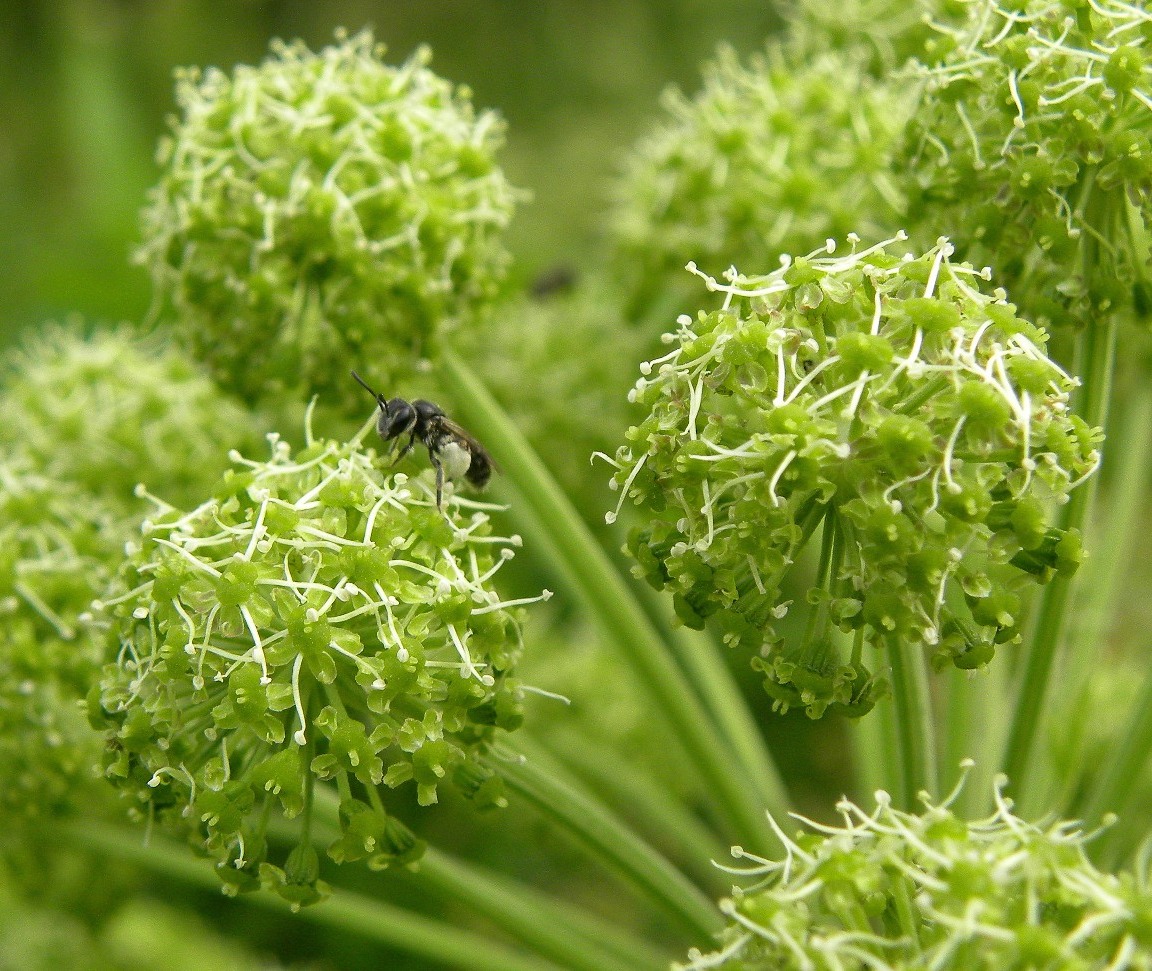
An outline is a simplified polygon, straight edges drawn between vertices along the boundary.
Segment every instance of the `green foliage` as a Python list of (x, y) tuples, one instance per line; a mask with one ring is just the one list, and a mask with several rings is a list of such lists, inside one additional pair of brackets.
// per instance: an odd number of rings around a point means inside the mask
[(995, 261), (1002, 280), (1031, 313), (1049, 316), (1055, 325), (1092, 323), (1108, 313), (1147, 303), (1147, 245), (1136, 223), (1152, 216), (1152, 62), (1149, 58), (1152, 15), (1140, 5), (1036, 0), (1000, 4), (997, 0), (972, 0), (962, 26), (941, 26), (935, 44), (919, 55), (926, 88), (909, 128), (899, 163), (908, 169), (910, 210), (930, 226), (948, 225), (959, 240), (974, 247), (970, 258)]
[[(511, 554), (512, 541), (492, 536), (483, 508), (455, 500), (446, 516), (437, 510), (428, 484), (378, 472), (373, 451), (318, 441), (296, 455), (275, 439), (269, 461), (242, 461), (220, 481), (211, 499), (187, 513), (166, 506), (149, 522), (120, 579), (120, 590), (100, 606), (109, 623), (110, 651), (118, 656), (89, 698), (93, 724), (108, 731), (107, 777), (133, 795), (139, 811), (173, 824), (217, 861), (217, 870), (231, 893), (266, 885), (297, 906), (322, 895), (318, 858), (309, 840), (314, 784), (333, 780), (340, 797), (340, 839), (327, 851), (337, 862), (364, 859), (377, 868), (418, 857), (421, 846), (403, 824), (384, 813), (376, 788), (413, 782), (421, 805), (435, 803), (439, 784), (452, 781), (483, 806), (502, 803), (499, 784), (482, 758), (496, 732), (520, 725), (520, 691), (512, 674), (519, 651), (517, 615), (491, 590), (490, 579)], [(297, 845), (279, 867), (269, 862), (266, 829), (272, 813), (299, 820)]]
[(684, 303), (693, 286), (683, 267), (690, 260), (713, 273), (784, 253), (806, 253), (829, 238), (842, 239), (850, 232), (877, 239), (899, 225), (904, 199), (891, 171), (891, 157), (911, 105), (907, 93), (866, 77), (861, 56), (853, 51), (825, 51), (810, 58), (786, 46), (774, 46), (744, 67), (730, 49), (724, 48), (705, 70), (703, 90), (692, 99), (670, 90), (663, 100), (668, 119), (632, 151), (624, 177), (616, 187), (612, 229), (615, 270), (621, 279), (632, 315), (641, 316)]
[[(615, 486), (650, 517), (628, 540), (640, 572), (654, 587), (671, 591), (681, 621), (701, 629), (709, 619), (729, 644), (758, 650), (766, 688), (779, 710), (801, 705), (816, 718), (830, 706), (856, 715), (872, 707), (878, 684), (861, 663), (861, 645), (921, 644), (940, 661), (971, 668), (990, 660), (995, 644), (1017, 639), (1024, 616), (1019, 589), (1077, 568), (1079, 537), (1050, 525), (1050, 508), (1097, 468), (1099, 435), (1067, 409), (1074, 381), (1045, 356), (1045, 333), (1017, 316), (1000, 291), (990, 297), (980, 290), (980, 274), (965, 264), (951, 264), (946, 240), (920, 258), (900, 257), (891, 241), (844, 256), (812, 254), (764, 277), (730, 276), (727, 285), (705, 277), (710, 289), (726, 294), (721, 310), (681, 317), (668, 354), (643, 366), (633, 395), (649, 414), (618, 452)], [(821, 522), (822, 551), (815, 581), (808, 584), (809, 621), (803, 639), (787, 643), (775, 625), (791, 607), (779, 588)], [(834, 630), (857, 634), (851, 660), (842, 658)]]
[(87, 333), (77, 324), (45, 328), (6, 358), (7, 383), (0, 401), (0, 442), (27, 456), (39, 474), (81, 488), (135, 514), (144, 505), (134, 498), (138, 483), (172, 503), (183, 504), (198, 499), (225, 469), (228, 449), (253, 447), (259, 440), (263, 421), (220, 392), (194, 363), (160, 336), (140, 337), (125, 327), (100, 329)]
[(738, 852), (753, 865), (733, 873), (764, 878), (721, 905), (731, 919), (717, 954), (692, 955), (681, 971), (721, 968), (743, 971), (859, 971), (873, 968), (996, 971), (1003, 969), (1057, 969), (1152, 968), (1152, 943), (1148, 928), (1152, 891), (1145, 871), (1112, 875), (1095, 870), (1083, 853), (1089, 837), (1076, 822), (1029, 823), (1012, 814), (1012, 802), (1001, 795), (1002, 778), (996, 790), (996, 810), (990, 817), (969, 822), (950, 811), (952, 797), (917, 814), (894, 809), (886, 792), (877, 792), (877, 808), (870, 814), (844, 798), (837, 806), (844, 824), (830, 827), (806, 821), (812, 830), (790, 838), (780, 831), (785, 859), (773, 861)]
[[(1152, 729), (1135, 667), (1097, 673), (1111, 595), (1076, 577), (1098, 466), (1117, 321), (1147, 312), (1152, 97), (1146, 60), (1152, 14), (1119, 0), (798, 0), (786, 14), (789, 33), (749, 60), (721, 48), (696, 95), (667, 94), (663, 120), (624, 163), (599, 268), (564, 250), (599, 211), (583, 194), (623, 129), (609, 112), (584, 125), (630, 74), (654, 76), (646, 51), (626, 48), (611, 19), (585, 18), (601, 44), (577, 108), (557, 111), (542, 84), (533, 110), (567, 151), (512, 159), (520, 178), (552, 170), (546, 205), (582, 209), (565, 227), (532, 226), (533, 262), (557, 258), (583, 282), (569, 292), (507, 300), (502, 236), (518, 197), (495, 164), (504, 126), (430, 71), (425, 49), (392, 67), (367, 32), (319, 49), (278, 42), (260, 66), (183, 72), (138, 255), (157, 288), (150, 321), (173, 335), (53, 328), (8, 360), (0, 409), (0, 860), (0, 967), (250, 966), (250, 956), (164, 908), (127, 904), (137, 862), (160, 882), (214, 877), (103, 817), (117, 789), (133, 820), (171, 829), (213, 864), (228, 896), (260, 888), (296, 910), (338, 890), (277, 940), (293, 956), (303, 922), (329, 923), (333, 936), (304, 944), (327, 963), (365, 965), (357, 934), (462, 968), (652, 968), (723, 923), (710, 901), (717, 839), (771, 839), (761, 810), (869, 782), (896, 792), (869, 815), (844, 799), (842, 825), (787, 839), (780, 863), (743, 855), (763, 881), (720, 905), (730, 923), (715, 954), (691, 953), (689, 968), (1152, 968), (1148, 875), (1094, 871), (1073, 824), (1026, 824), (997, 786), (993, 816), (972, 823), (951, 811), (959, 794), (908, 813), (919, 789), (937, 792), (936, 749), (978, 754), (990, 777), (1004, 764), (1028, 810), (1145, 806), (1140, 771)], [(427, 472), (405, 477), (359, 444), (312, 439), (295, 453), (274, 434), (269, 460), (246, 460), (266, 421), (213, 389), (199, 362), (225, 387), (281, 413), (316, 394), (318, 412), (369, 413), (350, 367), (390, 395), (430, 394), (492, 446), (534, 556), (510, 580), (535, 594), (540, 569), (564, 583), (570, 600), (527, 638), (537, 657), (521, 666), (521, 600), (493, 590), (518, 541), (490, 506), (448, 495), (441, 513)], [(570, 506), (603, 508), (589, 454), (625, 439), (613, 462), (636, 573), (669, 594), (680, 622), (716, 636), (671, 632), (662, 606), (636, 597), (603, 552)], [(94, 106), (114, 103), (117, 38), (80, 36), (89, 1), (53, 8), (66, 74)], [(94, 125), (64, 183), (77, 195), (75, 249), (85, 249), (85, 180), (135, 165), (120, 122)], [(1108, 491), (1106, 557), (1138, 521), (1141, 463), (1127, 427)], [(774, 718), (769, 710), (861, 715), (881, 696), (890, 666), (895, 701), (860, 729)], [(983, 667), (1001, 643), (1020, 650), (1009, 704), (1005, 663), (978, 681), (932, 679), (926, 666)], [(636, 899), (604, 905), (601, 875), (581, 857), (590, 849), (636, 885)], [(83, 305), (84, 287), (57, 280), (30, 238), (25, 277)], [(1122, 343), (1135, 426), (1147, 427), (1139, 343)], [(1129, 849), (1146, 825), (1140, 814), (1093, 847), (1099, 860)], [(772, 700), (746, 712), (719, 645)], [(505, 804), (502, 774), (520, 801), (516, 817), (485, 826), (474, 809)], [(1050, 670), (1085, 676), (1074, 701), (1051, 705)], [(88, 850), (122, 858), (93, 902)], [(527, 710), (536, 726), (505, 747), (532, 689), (545, 696)], [(207, 55), (221, 65), (263, 44), (250, 38)], [(664, 351), (650, 349), (652, 321), (676, 319)], [(572, 76), (567, 35), (555, 45), (556, 77)], [(100, 210), (119, 225), (128, 212), (106, 191)], [(631, 361), (653, 356), (629, 397)], [(669, 24), (691, 6), (679, 0), (658, 9)], [(19, 320), (30, 298), (13, 293), (6, 313)], [(331, 864), (414, 870), (392, 877)], [(699, 315), (698, 282), (719, 296)], [(518, 86), (510, 71), (485, 96)]]
[(182, 334), (223, 385), (251, 397), (321, 394), (350, 408), (363, 403), (346, 378), (349, 362), (370, 361), (383, 385), (391, 386), (431, 349), (437, 334), (450, 324), (473, 317), (495, 294), (507, 260), (499, 235), (510, 218), (515, 196), (493, 158), (502, 138), (502, 125), (493, 113), (474, 113), (467, 88), (456, 88), (427, 69), (429, 53), (423, 48), (399, 68), (383, 64), (383, 48), (365, 31), (313, 54), (302, 44), (274, 44), (271, 56), (258, 67), (185, 72), (178, 77), (179, 115), (160, 150), (163, 175), (143, 216), (144, 240), (138, 256), (150, 269), (157, 291), (174, 306)]

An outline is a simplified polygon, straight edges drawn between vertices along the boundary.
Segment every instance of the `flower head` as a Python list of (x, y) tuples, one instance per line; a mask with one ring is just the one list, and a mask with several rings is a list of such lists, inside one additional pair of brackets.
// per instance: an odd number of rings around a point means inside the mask
[(138, 483), (175, 504), (203, 494), (225, 469), (227, 449), (257, 444), (259, 420), (214, 386), (200, 368), (159, 337), (142, 337), (123, 327), (86, 332), (75, 324), (45, 328), (6, 359), (9, 377), (0, 400), (0, 440), (28, 457), (39, 473), (60, 482), (73, 483), (122, 507), (142, 508), (134, 496)]
[[(491, 588), (492, 579), (517, 541), (492, 535), (484, 507), (454, 499), (441, 514), (428, 483), (378, 472), (375, 455), (353, 443), (314, 442), (296, 456), (273, 436), (271, 459), (253, 462), (239, 457), (207, 502), (187, 513), (165, 506), (149, 521), (122, 577), (122, 590), (102, 605), (117, 663), (106, 668), (101, 687), (89, 699), (92, 719), (109, 733), (108, 778), (133, 793), (143, 809), (183, 828), (218, 861), (218, 871), (232, 891), (264, 884), (298, 905), (317, 898), (320, 863), (310, 839), (314, 787), (331, 781), (338, 795), (341, 838), (327, 850), (335, 861), (366, 859), (375, 867), (410, 861), (421, 847), (405, 826), (384, 811), (377, 788), (413, 783), (420, 805), (435, 803), (440, 784), (453, 782), (483, 805), (501, 803), (499, 783), (481, 758), (497, 730), (520, 725), (520, 692), (512, 673), (520, 649), (516, 603), (504, 603)], [(273, 814), (299, 820), (299, 843), (279, 866), (268, 861), (267, 824)]]
[(1139, 4), (1088, 0), (970, 0), (967, 20), (959, 26), (939, 25), (938, 39), (918, 70), (927, 87), (908, 130), (905, 155), (913, 173), (909, 212), (922, 214), (932, 225), (955, 225), (958, 238), (1002, 260), (998, 268), (1015, 296), (1056, 323), (1079, 323), (1134, 302), (1134, 287), (1146, 279), (1146, 251), (1132, 225), (1135, 212), (1148, 224), (1152, 208), (1152, 14)]
[(773, 47), (743, 66), (730, 49), (723, 49), (705, 71), (703, 90), (692, 99), (672, 90), (665, 97), (667, 120), (636, 147), (618, 189), (612, 229), (616, 254), (633, 315), (668, 306), (669, 295), (691, 299), (683, 268), (688, 259), (715, 274), (770, 252), (805, 252), (824, 239), (860, 230), (876, 236), (887, 231), (904, 203), (890, 172), (890, 156), (911, 105), (905, 94), (866, 77), (858, 54), (826, 51), (807, 58), (786, 47)]
[(817, 0), (796, 0), (781, 12), (786, 19), (791, 46), (810, 55), (831, 50), (859, 50), (865, 57), (870, 74), (881, 77), (903, 67), (909, 58), (922, 55), (926, 47), (932, 45), (934, 37), (931, 21), (949, 24), (963, 17), (966, 0), (920, 0), (910, 3), (905, 0), (843, 0), (833, 6)]
[[(980, 288), (987, 273), (947, 260), (953, 248), (945, 239), (922, 257), (898, 256), (891, 240), (860, 252), (811, 254), (763, 277), (730, 276), (727, 284), (706, 278), (709, 288), (725, 295), (720, 310), (681, 317), (668, 354), (643, 366), (633, 396), (649, 414), (617, 453), (614, 485), (647, 515), (628, 541), (640, 574), (673, 594), (678, 615), (690, 627), (712, 621), (729, 643), (760, 649), (766, 688), (779, 708), (803, 705), (815, 718), (831, 703), (853, 714), (868, 710), (877, 686), (861, 663), (862, 646), (915, 642), (964, 668), (988, 661), (996, 644), (1017, 638), (1022, 615), (1019, 587), (1075, 569), (1079, 559), (1078, 537), (1049, 525), (1051, 509), (1098, 466), (1098, 434), (1067, 409), (1074, 381), (1045, 355), (1045, 333), (1017, 315), (1000, 290), (989, 296)], [(786, 641), (778, 624), (791, 608), (780, 589), (785, 578), (804, 587), (809, 620), (803, 637)], [(801, 550), (819, 532), (821, 549), (815, 577), (804, 578)], [(856, 636), (850, 661), (841, 656), (836, 630)]]
[(36, 474), (26, 457), (0, 459), (0, 770), (6, 783), (0, 789), (0, 808), (12, 817), (34, 817), (72, 803), (86, 770), (99, 758), (98, 738), (87, 727), (77, 705), (101, 667), (101, 647), (84, 621), (91, 605), (113, 575), (130, 529), (114, 507), (70, 484)]
[(383, 48), (365, 31), (314, 53), (300, 43), (273, 45), (271, 56), (257, 67), (186, 72), (177, 79), (180, 113), (159, 152), (164, 172), (143, 215), (144, 240), (138, 256), (150, 269), (159, 294), (177, 310), (178, 324), (197, 355), (205, 359), (222, 385), (254, 397), (288, 390), (303, 398), (317, 392), (355, 408), (360, 401), (346, 380), (348, 361), (371, 360), (377, 370), (391, 368), (386, 385), (428, 349), (446, 323), (470, 315), (494, 295), (507, 259), (498, 237), (510, 218), (515, 196), (493, 158), (502, 138), (502, 125), (492, 113), (474, 113), (467, 88), (456, 88), (427, 69), (427, 49), (396, 68), (383, 63)]
[(877, 807), (871, 814), (844, 798), (837, 806), (844, 824), (832, 827), (803, 820), (813, 830), (791, 838), (778, 830), (786, 852), (783, 860), (760, 859), (736, 848), (733, 855), (752, 861), (750, 867), (729, 872), (763, 879), (720, 905), (730, 919), (720, 951), (707, 955), (692, 953), (680, 971), (727, 968), (745, 971), (857, 971), (879, 968), (902, 969), (1107, 968), (1152, 968), (1152, 943), (1148, 931), (1152, 892), (1144, 874), (1103, 874), (1088, 862), (1083, 847), (1090, 838), (1075, 822), (1031, 823), (1017, 817), (997, 785), (995, 813), (985, 819), (966, 821), (949, 809), (951, 798), (936, 806), (926, 799), (920, 815), (894, 809), (886, 792), (876, 793)]

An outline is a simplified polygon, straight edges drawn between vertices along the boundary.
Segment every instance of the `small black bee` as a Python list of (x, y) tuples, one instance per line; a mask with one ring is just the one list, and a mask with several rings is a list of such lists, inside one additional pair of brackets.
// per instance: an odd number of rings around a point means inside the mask
[(387, 399), (373, 389), (353, 370), (352, 377), (375, 398), (381, 412), (377, 422), (377, 431), (386, 442), (408, 434), (408, 439), (397, 455), (393, 464), (400, 461), (413, 447), (417, 438), (425, 447), (436, 473), (436, 501), (438, 510), (442, 507), (442, 492), (445, 477), (453, 479), (463, 476), (474, 488), (483, 489), (489, 481), (493, 467), (492, 458), (483, 446), (443, 412), (438, 406), (425, 400), (408, 401), (398, 397)]

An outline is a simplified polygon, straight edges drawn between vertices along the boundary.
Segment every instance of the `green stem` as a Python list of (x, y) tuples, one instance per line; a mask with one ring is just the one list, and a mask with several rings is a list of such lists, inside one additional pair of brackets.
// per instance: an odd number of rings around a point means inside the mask
[(494, 921), (501, 927), (538, 951), (573, 971), (665, 971), (670, 959), (650, 944), (580, 910), (553, 901), (538, 892), (527, 892), (512, 881), (499, 878), (465, 862), (429, 848), (412, 878), (420, 885), (436, 888), (446, 899), (464, 904)]
[[(1036, 626), (1026, 647), (1015, 694), (1014, 713), (1001, 763), (1014, 793), (1027, 794), (1034, 746), (1042, 712), (1046, 704), (1054, 659), (1063, 639), (1070, 600), (1071, 577), (1058, 575), (1047, 584), (1040, 597)], [(1083, 381), (1077, 411), (1091, 427), (1104, 427), (1106, 423), (1115, 350), (1116, 322), (1111, 319), (1089, 324), (1083, 335), (1084, 345)], [(1062, 528), (1083, 531), (1094, 495), (1097, 475), (1072, 492), (1061, 518)]]
[(555, 736), (539, 743), (542, 748), (573, 768), (591, 787), (593, 792), (606, 794), (620, 809), (631, 808), (639, 826), (642, 819), (648, 836), (659, 846), (667, 848), (700, 886), (718, 895), (727, 890), (727, 881), (710, 861), (727, 857), (728, 848), (720, 843), (712, 832), (702, 825), (674, 795), (611, 750), (589, 746), (583, 739)]
[(925, 790), (933, 795), (937, 794), (934, 734), (935, 730), (922, 646), (915, 642), (890, 642), (887, 649), (892, 675), (894, 725), (899, 756), (899, 786), (893, 794), (894, 803), (900, 808), (907, 810), (915, 808), (918, 793)]
[[(444, 966), (469, 971), (559, 971), (563, 966), (528, 956), (478, 934), (463, 930), (449, 923), (424, 916), (349, 891), (337, 890), (329, 899), (301, 910), (293, 918), (349, 931), (379, 943), (425, 957)], [(220, 881), (203, 861), (190, 856), (185, 847), (155, 835), (146, 847), (139, 833), (104, 824), (85, 822), (60, 826), (60, 836), (77, 846), (131, 862), (157, 874), (219, 893)], [(291, 905), (270, 894), (260, 893), (244, 897), (244, 903), (288, 914)]]
[[(746, 777), (766, 811), (782, 819), (791, 808), (787, 790), (752, 712), (723, 656), (724, 648), (708, 633), (682, 627), (672, 628), (670, 623), (665, 624), (669, 628), (668, 641), (681, 667), (697, 691), (710, 716), (720, 730)], [(667, 619), (666, 603), (651, 590), (643, 589), (639, 593), (651, 615)]]
[[(382, 875), (383, 880), (397, 880), (416, 889), (422, 897), (429, 890), (439, 891), (446, 901), (463, 901), (506, 933), (532, 947), (542, 955), (573, 971), (628, 971), (632, 968), (666, 966), (667, 961), (647, 942), (576, 907), (550, 898), (537, 888), (528, 887), (429, 847), (415, 868), (390, 871)], [(316, 831), (314, 837), (318, 850), (332, 842), (339, 836), (338, 804), (329, 787), (318, 787), (316, 799)], [(374, 804), (382, 813), (384, 809), (374, 788), (367, 790)]]
[(766, 847), (776, 845), (759, 798), (660, 637), (629, 588), (515, 424), (508, 417), (463, 361), (446, 348), (440, 359), (471, 429), (482, 437), (507, 472), (507, 483), (519, 495), (513, 509), (516, 517), (534, 521), (534, 533), (548, 532), (553, 542), (544, 549), (552, 558), (551, 568), (578, 595), (601, 628), (605, 637), (636, 670), (640, 682), (651, 691), (655, 710), (666, 719), (729, 820), (733, 833), (755, 845)]
[[(521, 761), (509, 753), (508, 759), (499, 763), (498, 770), (510, 789), (534, 804), (660, 906), (700, 944), (708, 943), (722, 925), (721, 915), (713, 902), (662, 857), (621, 824), (600, 804), (583, 793), (539, 768), (530, 757)], [(532, 749), (522, 739), (519, 747)]]
[[(879, 699), (874, 709), (867, 716), (847, 720), (848, 739), (852, 749), (852, 764), (856, 773), (856, 791), (864, 796), (882, 789), (891, 792), (897, 782), (893, 770), (897, 761), (889, 751), (888, 741), (896, 736), (891, 716), (891, 698), (886, 696)], [(852, 665), (862, 664), (865, 629), (861, 627), (853, 632), (851, 646)], [(847, 640), (846, 635), (838, 634), (838, 639), (843, 645)]]
[[(1115, 610), (1122, 579), (1138, 536), (1137, 525), (1145, 495), (1152, 449), (1152, 390), (1142, 378), (1132, 390), (1134, 395), (1116, 439), (1125, 445), (1117, 454), (1117, 481), (1110, 500), (1104, 528), (1097, 545), (1107, 553), (1090, 560), (1091, 582), (1086, 585), (1089, 598), (1078, 618), (1080, 622), (1068, 683), (1084, 685), (1096, 660), (1096, 647), (1105, 641)], [(1125, 724), (1117, 736), (1118, 745), (1108, 746), (1094, 786), (1083, 817), (1090, 821), (1096, 821), (1108, 810), (1122, 815), (1152, 751), (1152, 675), (1147, 676)], [(1083, 758), (1074, 760), (1075, 768), (1083, 770)], [(1078, 754), (1083, 750), (1083, 739), (1079, 739)]]
[(940, 786), (942, 791), (949, 791), (961, 777), (960, 762), (970, 757), (976, 763), (968, 772), (966, 783), (955, 804), (956, 811), (964, 818), (978, 818), (989, 809), (992, 799), (992, 783), (997, 755), (1003, 743), (1006, 726), (1007, 695), (1003, 659), (998, 659), (987, 667), (976, 671), (967, 671), (952, 667), (946, 674), (946, 702), (944, 750), (940, 770)]

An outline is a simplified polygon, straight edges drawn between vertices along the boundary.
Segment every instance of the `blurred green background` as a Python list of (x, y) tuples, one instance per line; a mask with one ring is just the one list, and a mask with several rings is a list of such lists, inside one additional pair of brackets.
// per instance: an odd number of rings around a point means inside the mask
[(397, 62), (422, 43), (432, 46), (435, 71), (473, 89), (477, 106), (497, 109), (508, 121), (508, 144), (503, 159), (512, 179), (532, 192), (510, 231), (518, 276), (526, 280), (559, 264), (578, 265), (594, 251), (609, 182), (624, 151), (657, 118), (659, 92), (670, 83), (694, 90), (700, 64), (722, 40), (743, 52), (758, 48), (780, 22), (771, 4), (754, 0), (325, 0), (4, 0), (0, 5), (0, 278), (0, 345), (26, 326), (76, 313), (93, 320), (140, 320), (149, 301), (147, 276), (129, 260), (135, 242), (137, 213), (155, 175), (153, 148), (173, 107), (172, 71), (176, 66), (253, 64), (264, 56), (270, 38), (301, 38), (315, 49), (329, 41), (336, 27), (372, 27)]

